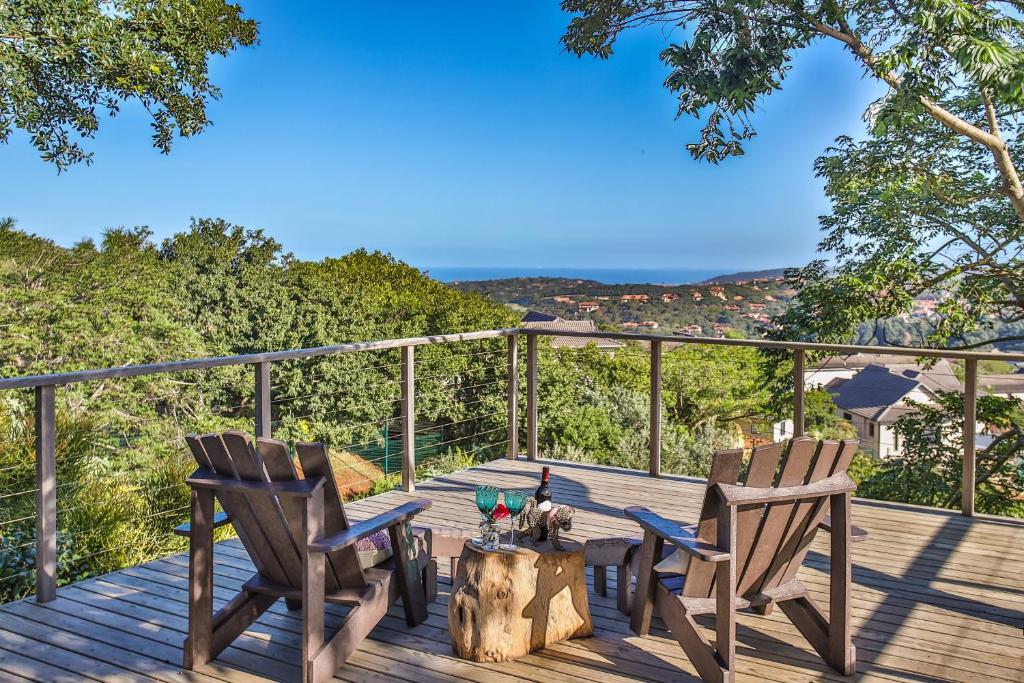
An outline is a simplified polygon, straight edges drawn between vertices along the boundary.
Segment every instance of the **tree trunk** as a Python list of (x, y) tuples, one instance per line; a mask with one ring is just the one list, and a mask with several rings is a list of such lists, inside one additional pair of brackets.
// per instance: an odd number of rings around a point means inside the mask
[(449, 604), (449, 627), (454, 649), (459, 656), (476, 662), (500, 662), (512, 660), (556, 642), (569, 638), (590, 636), (594, 633), (588, 603), (583, 545), (566, 539), (562, 541), (564, 551), (555, 550), (548, 541), (533, 546), (525, 539), (520, 550), (487, 552), (468, 542), (460, 558)]

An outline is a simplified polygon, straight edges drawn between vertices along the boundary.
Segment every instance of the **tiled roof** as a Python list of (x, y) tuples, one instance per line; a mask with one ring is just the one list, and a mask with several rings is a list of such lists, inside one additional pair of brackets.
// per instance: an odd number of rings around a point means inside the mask
[(842, 410), (876, 421), (895, 421), (897, 411), (889, 412), (909, 393), (921, 384), (915, 379), (893, 373), (883, 366), (869, 365), (848, 380), (830, 384), (828, 390), (837, 406)]
[[(596, 332), (596, 326), (592, 320), (566, 320), (556, 317), (551, 321), (524, 321), (522, 327), (536, 329), (563, 330), (582, 332)], [(595, 339), (580, 337), (563, 337), (557, 336), (551, 338), (551, 345), (556, 348), (566, 347), (575, 348), (582, 348), (591, 343), (595, 343), (600, 348), (605, 349), (620, 348), (621, 344), (612, 340), (604, 339)]]
[(521, 321), (522, 323), (545, 322), (551, 322), (561, 320), (558, 316), (533, 310), (529, 310), (524, 316)]

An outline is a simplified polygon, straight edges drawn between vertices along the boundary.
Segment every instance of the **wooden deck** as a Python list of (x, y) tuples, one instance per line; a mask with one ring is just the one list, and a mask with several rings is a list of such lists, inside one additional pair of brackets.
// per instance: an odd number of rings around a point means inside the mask
[[(861, 680), (939, 680), (1024, 681), (1024, 523), (1000, 519), (964, 519), (957, 513), (862, 501), (854, 507), (854, 523), (870, 531), (870, 540), (854, 546), (854, 622)], [(280, 602), (212, 665), (197, 674), (180, 670), (181, 644), (186, 628), (187, 556), (179, 555), (59, 589), (57, 600), (43, 605), (27, 600), (0, 607), (0, 680), (69, 681), (235, 681), (298, 680), (299, 621)], [(563, 643), (510, 664), (484, 665), (461, 661), (452, 654), (447, 631), (448, 565), (441, 562), (441, 594), (426, 624), (410, 630), (397, 608), (381, 624), (337, 676), (343, 681), (572, 681), (692, 680), (693, 668), (658, 623), (649, 638), (635, 638), (614, 606), (614, 580), (607, 599), (590, 594), (596, 637)], [(553, 461), (552, 488), (557, 500), (578, 506), (574, 538), (638, 534), (620, 512), (627, 505), (642, 504), (680, 521), (695, 519), (704, 484), (672, 476), (654, 480), (642, 473)], [(738, 629), (740, 678), (777, 681), (846, 680), (827, 669), (781, 613), (766, 617), (741, 615)], [(476, 516), (472, 488), (479, 483), (533, 489), (541, 463), (500, 461), (421, 484), (414, 495), (392, 492), (350, 505), (350, 517), (363, 518), (413, 496), (433, 498), (434, 506), (420, 522), (471, 526)], [(232, 596), (252, 569), (245, 552), (236, 541), (217, 545), (216, 598), (221, 602)], [(820, 539), (800, 574), (819, 602), (827, 606), (827, 539)]]

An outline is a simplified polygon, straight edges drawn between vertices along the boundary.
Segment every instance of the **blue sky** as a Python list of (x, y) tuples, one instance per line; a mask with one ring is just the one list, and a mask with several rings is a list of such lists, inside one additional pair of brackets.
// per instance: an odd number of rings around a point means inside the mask
[(695, 121), (674, 121), (675, 97), (661, 86), (666, 72), (657, 55), (668, 39), (660, 28), (627, 36), (609, 61), (576, 58), (561, 51), (558, 41), (567, 20), (554, 0), (519, 3), (282, 3), (242, 0), (248, 14), (261, 22), (261, 44), (214, 63), (213, 76), (224, 96), (209, 109), (215, 125), (197, 138), (178, 140), (170, 157), (152, 149), (147, 119), (134, 107), (103, 123), (97, 139), (86, 142), (95, 153), (95, 163), (58, 175), (20, 135), (0, 149), (0, 214), (16, 217), (20, 227), (67, 244), (117, 226), (149, 225), (159, 238), (185, 228), (191, 216), (214, 216), (268, 231), (299, 257), (318, 259), (363, 247), (387, 251), (418, 266), (566, 266), (748, 269), (801, 264), (813, 256), (818, 236), (816, 217), (828, 208), (811, 163), (838, 134), (863, 134), (862, 109), (881, 92), (836, 45), (818, 45), (800, 54), (782, 92), (767, 100), (755, 117), (760, 136), (747, 146), (747, 156), (714, 166), (691, 160), (683, 146), (697, 135)]

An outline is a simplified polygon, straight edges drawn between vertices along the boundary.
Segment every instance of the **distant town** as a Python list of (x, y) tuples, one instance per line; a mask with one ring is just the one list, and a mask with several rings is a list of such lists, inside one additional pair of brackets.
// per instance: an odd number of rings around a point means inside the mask
[[(772, 316), (783, 313), (796, 292), (785, 283), (782, 268), (720, 277), (696, 284), (678, 285), (637, 284), (633, 285), (612, 285), (590, 280), (545, 277), (499, 279), (450, 283), (461, 290), (478, 292), (527, 314), (545, 314), (562, 321), (590, 321), (593, 329), (624, 331), (657, 331), (664, 334), (720, 337), (732, 334), (745, 337), (758, 337), (771, 323)], [(938, 301), (931, 298), (916, 299), (909, 318), (924, 321), (933, 313)], [(916, 330), (906, 336), (919, 337)], [(889, 343), (901, 343), (898, 338)]]

